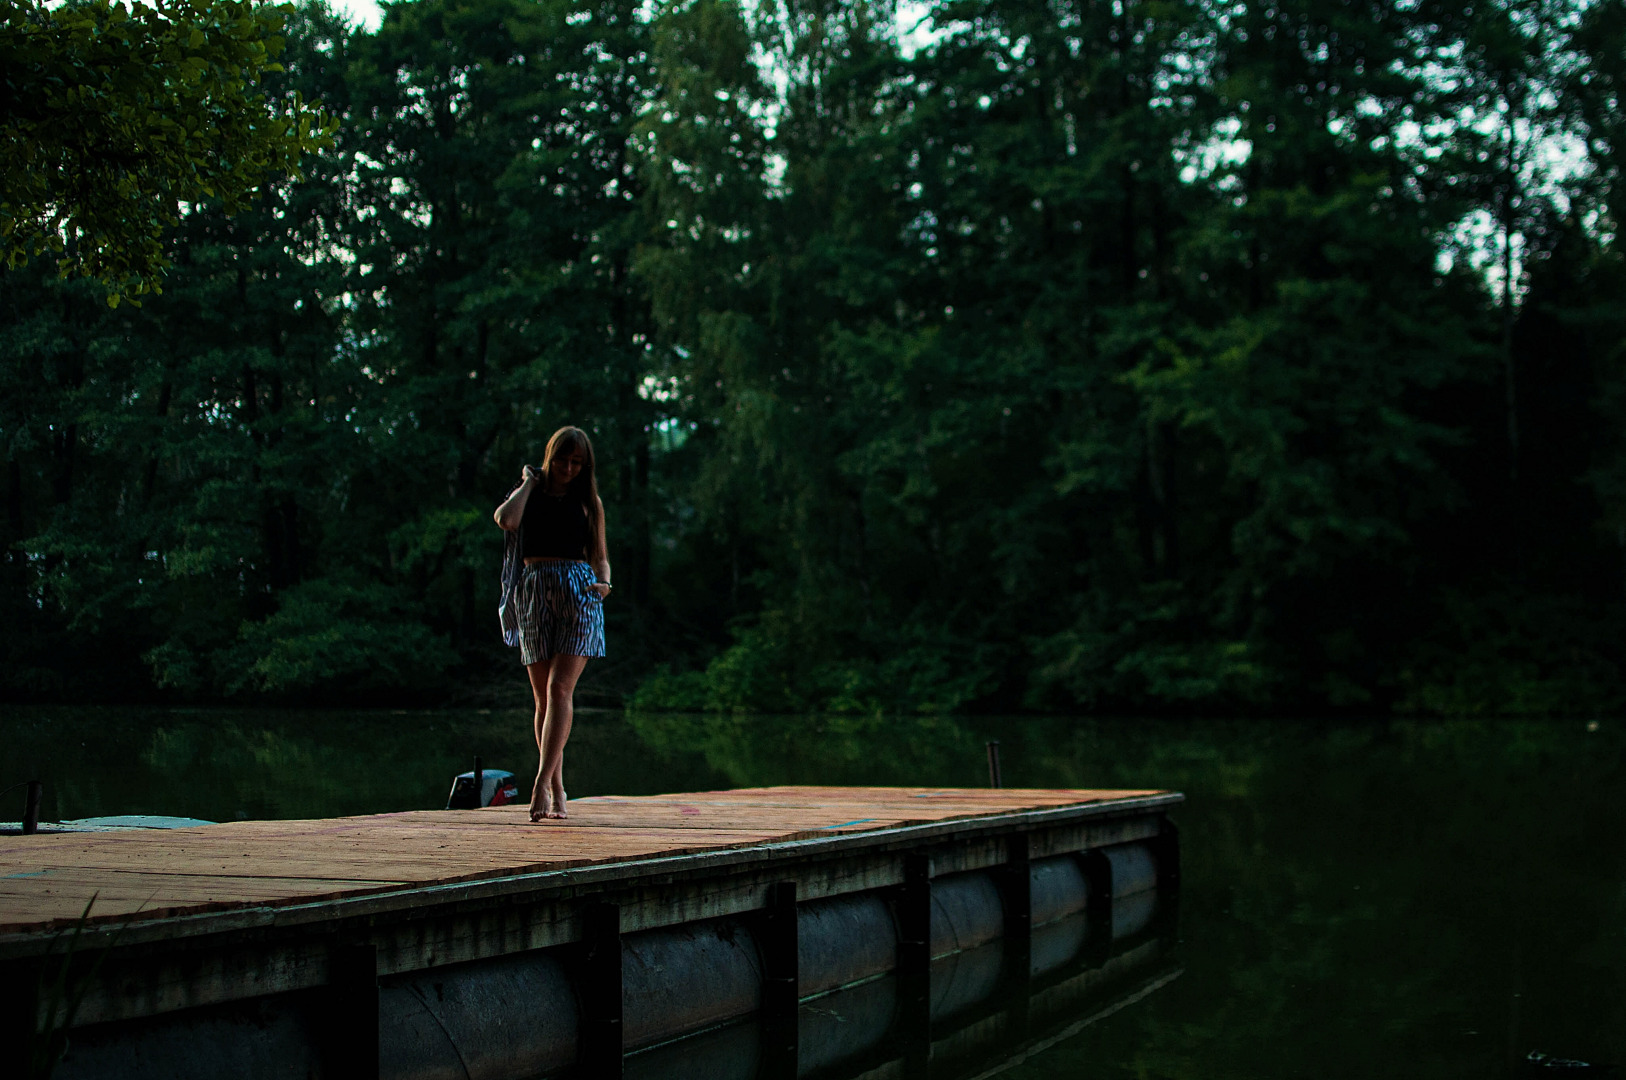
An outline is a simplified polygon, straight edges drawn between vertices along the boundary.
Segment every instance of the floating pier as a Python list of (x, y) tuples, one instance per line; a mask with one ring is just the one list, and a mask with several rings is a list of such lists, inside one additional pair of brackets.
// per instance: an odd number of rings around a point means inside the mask
[(1165, 815), (1183, 796), (1161, 791), (777, 787), (573, 801), (569, 820), (529, 824), (524, 806), (319, 820), (242, 822), (183, 829), (0, 838), (0, 994), (5, 1047), (68, 1040), (56, 1078), (323, 1077), (512, 1079), (540, 1076), (935, 1076), (931, 1061), (970, 1061), (984, 1044), (1020, 1054), (1040, 1016), (1064, 1017), (1091, 993), (1109, 1010), (1169, 977), (1165, 926), (1179, 865), (1177, 834)]

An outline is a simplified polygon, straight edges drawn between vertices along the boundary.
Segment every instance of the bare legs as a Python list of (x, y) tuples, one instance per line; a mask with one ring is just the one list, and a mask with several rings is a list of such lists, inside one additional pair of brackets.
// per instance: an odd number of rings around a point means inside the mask
[(546, 818), (563, 818), (568, 816), (562, 773), (563, 752), (573, 724), (573, 689), (585, 666), (587, 657), (557, 655), (527, 667), (535, 701), (534, 729), (539, 753), (539, 766), (530, 804), (530, 817), (533, 822)]
[(545, 660), (527, 666), (526, 670), (533, 689), (534, 708), (533, 729), (539, 753), (539, 768), (533, 787), (529, 810), (530, 820), (534, 823), (547, 816), (552, 807), (548, 786), (543, 782), (542, 763), (545, 758), (543, 747), (548, 718), (549, 691), (548, 685), (551, 660)]

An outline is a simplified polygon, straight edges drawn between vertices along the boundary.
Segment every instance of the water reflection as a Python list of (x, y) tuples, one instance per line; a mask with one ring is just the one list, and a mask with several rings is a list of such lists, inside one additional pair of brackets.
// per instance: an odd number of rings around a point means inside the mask
[[(115, 814), (164, 814), (216, 820), (308, 818), (442, 807), (453, 775), (469, 768), (476, 754), (489, 766), (527, 775), (536, 767), (528, 710), (493, 710), (450, 713), (97, 709), (8, 709), (0, 713), (0, 734), (8, 748), (3, 777), (45, 780), (44, 816), (52, 821)], [(646, 746), (621, 714), (584, 711), (573, 738), (569, 780), (573, 794), (648, 793), (696, 784), (712, 788), (728, 783), (695, 751)]]
[[(1189, 797), (1174, 816), (1181, 827), (1183, 976), (1151, 997), (1014, 1066), (1001, 1080), (1052, 1080), (1063, 1076), (1216, 1078), (1408, 1076), (1441, 1080), (1520, 1075), (1529, 1052), (1626, 1065), (1626, 776), (1626, 722), (1474, 722), (1108, 719), (639, 717), (584, 711), (573, 734), (567, 782), (574, 796), (793, 783), (986, 784), (985, 739), (1001, 739), (1006, 783), (1013, 786), (1169, 787)], [(28, 709), (0, 710), (0, 787), (42, 775), (49, 818), (149, 812), (209, 818), (318, 816), (435, 807), (474, 755), (524, 776), (533, 761), (527, 712), (248, 712)]]

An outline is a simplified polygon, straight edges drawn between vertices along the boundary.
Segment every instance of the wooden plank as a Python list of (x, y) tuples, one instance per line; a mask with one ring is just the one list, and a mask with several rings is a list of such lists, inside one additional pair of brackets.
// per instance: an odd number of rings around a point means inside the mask
[(194, 893), (231, 887), (269, 895), (279, 890), (318, 887), (351, 888), (390, 887), (404, 884), (405, 878), (321, 878), (309, 876), (251, 876), (224, 874), (186, 874), (160, 870), (131, 870), (109, 871), (99, 868), (51, 867), (24, 878), (0, 879), (0, 893), (22, 892), (34, 888), (94, 884), (99, 881), (112, 881), (133, 889), (143, 886), (160, 887), (173, 894)]
[[(303, 877), (210, 877), (147, 872), (115, 872), (62, 868), (47, 870), (29, 878), (0, 880), (0, 930), (43, 922), (77, 920), (93, 897), (92, 918), (103, 920), (119, 919), (138, 914), (149, 917), (181, 911), (218, 910), (247, 903), (268, 903), (291, 899), (312, 900), (326, 896), (359, 895), (400, 887), (401, 881), (322, 879)], [(29, 918), (14, 923), (14, 910), (25, 905)]]
[(605, 796), (575, 800), (570, 820), (531, 824), (524, 806), (462, 811), (421, 811), (309, 821), (252, 821), (186, 829), (0, 838), (0, 931), (49, 926), (76, 915), (92, 892), (100, 895), (96, 912), (101, 919), (293, 902), (334, 895), (362, 895), (393, 888), (436, 886), (615, 862), (679, 856), (800, 840), (819, 840), (913, 825), (1130, 800), (1158, 792), (1075, 790), (783, 787), (631, 797)]
[[(342, 858), (333, 855), (314, 860), (282, 854), (235, 860), (169, 858), (162, 873), (144, 872), (154, 861), (149, 857), (123, 857), (118, 851), (97, 853), (99, 865), (44, 866), (0, 879), (0, 931), (76, 918), (92, 895), (98, 896), (91, 921), (114, 921), (138, 913), (148, 917), (185, 910), (207, 911), (235, 905), (264, 904), (295, 898), (309, 900), (341, 895), (361, 895), (411, 883), (452, 883), (606, 861), (613, 857), (682, 854), (696, 849), (695, 845), (645, 836), (643, 841), (620, 852), (573, 855), (556, 854), (542, 862), (503, 856), (499, 853), (476, 853), (468, 858), (413, 859), (376, 854)], [(761, 834), (712, 835), (702, 849), (720, 847), (726, 839), (742, 845), (762, 840)], [(678, 829), (678, 840), (688, 840), (692, 833)]]
[(150, 867), (156, 858), (167, 868), (198, 867), (210, 872), (254, 873), (257, 866), (282, 862), (331, 859), (387, 862), (399, 858), (416, 858), (430, 864), (440, 860), (504, 863), (517, 858), (522, 862), (545, 861), (556, 857), (617, 856), (699, 847), (710, 848), (762, 842), (784, 834), (777, 830), (715, 829), (696, 836), (697, 829), (624, 829), (608, 835), (577, 830), (559, 834), (544, 845), (494, 837), (482, 842), (469, 841), (447, 842), (435, 836), (396, 838), (374, 843), (340, 843), (319, 839), (292, 840), (269, 845), (228, 839), (216, 844), (171, 848), (153, 844), (99, 844), (85, 848), (44, 850), (28, 853), (32, 858), (6, 860), (1, 878), (47, 866)]

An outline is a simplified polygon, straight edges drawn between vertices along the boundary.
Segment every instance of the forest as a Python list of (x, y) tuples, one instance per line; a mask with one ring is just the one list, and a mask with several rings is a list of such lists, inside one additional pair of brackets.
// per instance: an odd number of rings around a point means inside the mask
[(562, 423), (592, 433), (614, 572), (607, 659), (589, 666), (584, 698), (660, 711), (1575, 714), (1626, 708), (1626, 269), (1618, 235), (1626, 138), (1626, 2), (1616, 0), (858, 0), (399, 0), (367, 31), (316, 2), (289, 9), (268, 93), (318, 103), (336, 123), (331, 142), (236, 206), (189, 202), (172, 229), (162, 291), (110, 306), (107, 288), (35, 257), (0, 271), (0, 700), (426, 704), (527, 694), (495, 616), (502, 540), (490, 514)]

